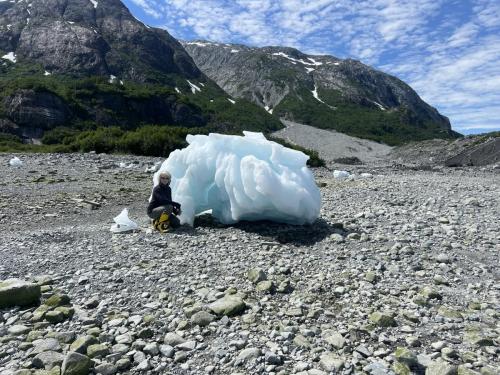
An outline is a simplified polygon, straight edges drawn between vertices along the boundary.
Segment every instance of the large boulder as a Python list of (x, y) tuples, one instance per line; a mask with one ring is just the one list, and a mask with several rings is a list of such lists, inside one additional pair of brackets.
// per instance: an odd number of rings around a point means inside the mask
[(61, 368), (62, 375), (87, 375), (91, 366), (91, 362), (90, 358), (82, 354), (75, 352), (69, 352), (66, 356), (62, 364), (62, 370)]
[(246, 309), (246, 305), (242, 298), (238, 296), (234, 295), (227, 295), (222, 298), (212, 303), (208, 306), (211, 311), (218, 315), (222, 315), (231, 316), (237, 315), (241, 313)]
[(0, 281), (0, 308), (19, 306), (31, 306), (39, 303), (41, 293), (40, 286), (32, 283), (17, 279), (8, 279), (4, 281)]

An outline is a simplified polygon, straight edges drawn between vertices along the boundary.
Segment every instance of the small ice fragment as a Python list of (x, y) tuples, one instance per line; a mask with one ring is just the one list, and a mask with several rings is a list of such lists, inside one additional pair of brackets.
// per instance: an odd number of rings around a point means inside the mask
[(10, 166), (17, 167), (21, 167), (23, 163), (18, 157), (13, 157), (15, 158), (10, 159), (9, 164)]
[(336, 170), (334, 170), (333, 175), (335, 179), (341, 179), (339, 180), (347, 179), (350, 175), (350, 173), (346, 171)]
[(110, 231), (114, 233), (119, 233), (132, 231), (138, 228), (138, 224), (128, 218), (128, 209), (124, 208), (120, 214), (114, 218), (115, 224), (111, 225)]

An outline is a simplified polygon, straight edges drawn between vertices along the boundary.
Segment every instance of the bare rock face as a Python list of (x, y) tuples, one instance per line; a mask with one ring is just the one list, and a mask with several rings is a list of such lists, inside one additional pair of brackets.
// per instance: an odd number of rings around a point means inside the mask
[[(173, 89), (179, 85), (188, 93), (188, 80), (207, 83), (215, 94), (225, 98), (225, 94), (199, 70), (180, 43), (163, 30), (151, 28), (136, 20), (120, 0), (34, 0), (29, 2), (17, 1), (0, 2), (0, 56), (11, 55), (10, 61), (0, 58), (0, 74), (5, 74), (5, 86), (9, 88), (0, 97), (1, 110), (0, 131), (17, 135), (25, 140), (41, 138), (45, 131), (60, 126), (71, 126), (78, 122), (90, 122), (103, 126), (123, 126), (133, 128), (140, 124), (202, 126), (206, 124), (208, 115), (191, 102), (180, 99)], [(171, 88), (152, 94), (142, 85), (150, 83)], [(115, 84), (114, 89), (103, 88), (103, 84)], [(130, 84), (127, 90), (123, 85)]]
[(47, 129), (57, 126), (64, 125), (69, 119), (71, 114), (69, 109), (63, 100), (53, 93), (47, 92), (36, 92), (32, 90), (20, 90), (15, 93), (4, 100), (4, 106), (7, 110), (7, 115), (16, 123), (27, 127)]
[(15, 52), (18, 61), (28, 60), (40, 63), (48, 72), (69, 73), (77, 76), (96, 75), (112, 75), (125, 79), (144, 82), (161, 80), (161, 76), (171, 74), (184, 76), (188, 78), (204, 78), (202, 74), (179, 43), (164, 30), (150, 28), (135, 19), (120, 0), (101, 0), (94, 3), (87, 0), (34, 0), (29, 3), (25, 2), (3, 2), (0, 6), (0, 50), (7, 52)]

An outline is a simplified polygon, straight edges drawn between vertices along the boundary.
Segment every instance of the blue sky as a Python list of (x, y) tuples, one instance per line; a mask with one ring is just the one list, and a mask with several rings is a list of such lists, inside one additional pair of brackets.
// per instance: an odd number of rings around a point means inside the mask
[(400, 78), (412, 86), (423, 99), (450, 118), (454, 130), (464, 134), (500, 130), (500, 0), (263, 0), (125, 0), (124, 2), (136, 17), (148, 25), (164, 28), (175, 37), (184, 40), (203, 39), (226, 43), (239, 43), (251, 46), (277, 45), (294, 47), (306, 53), (331, 55), (341, 58), (354, 58)]

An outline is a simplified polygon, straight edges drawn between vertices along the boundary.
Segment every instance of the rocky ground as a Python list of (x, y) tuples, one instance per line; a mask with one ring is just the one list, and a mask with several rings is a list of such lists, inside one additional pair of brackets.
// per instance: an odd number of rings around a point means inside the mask
[[(148, 374), (413, 374), (499, 374), (499, 321), (500, 180), (498, 168), (439, 169), (421, 172), (388, 165), (350, 167), (352, 173), (371, 172), (372, 177), (336, 181), (328, 168), (313, 171), (321, 188), (323, 206), (319, 220), (312, 226), (300, 227), (271, 223), (242, 223), (232, 226), (220, 226), (207, 215), (197, 218), (195, 225), (162, 235), (151, 231), (144, 211), (153, 181), (145, 169), (160, 159), (89, 154), (63, 155), (17, 155), (24, 163), (22, 168), (8, 167), (12, 155), (0, 154), (0, 280), (15, 278), (36, 283), (30, 287), (41, 291), (41, 303), (31, 307), (4, 307), (0, 309), (0, 374)], [(125, 207), (130, 208), (130, 217), (140, 224), (141, 230), (127, 234), (111, 234), (112, 219)]]
[(345, 160), (351, 160), (360, 163), (374, 163), (386, 160), (393, 147), (372, 141), (351, 136), (331, 130), (320, 129), (307, 125), (281, 119), (286, 128), (273, 133), (273, 136), (281, 138), (287, 141), (318, 152), (319, 156), (328, 163)]

